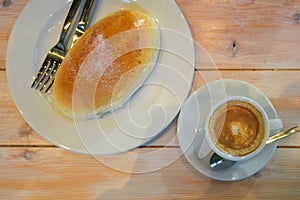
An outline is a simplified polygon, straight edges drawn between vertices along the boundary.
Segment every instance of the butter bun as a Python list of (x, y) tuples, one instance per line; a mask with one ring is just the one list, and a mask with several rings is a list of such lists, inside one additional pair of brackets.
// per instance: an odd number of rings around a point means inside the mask
[(133, 10), (120, 10), (102, 19), (94, 24), (83, 34), (69, 51), (66, 56), (57, 72), (53, 86), (52, 96), (55, 106), (67, 117), (80, 120), (84, 120), (103, 115), (114, 108), (122, 106), (149, 76), (154, 67), (158, 57), (160, 42), (159, 26), (156, 20), (144, 13)]

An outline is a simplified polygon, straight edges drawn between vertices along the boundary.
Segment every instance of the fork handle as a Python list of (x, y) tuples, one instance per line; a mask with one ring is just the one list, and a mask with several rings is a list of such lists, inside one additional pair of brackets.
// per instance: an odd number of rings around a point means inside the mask
[(83, 0), (73, 0), (72, 4), (70, 8), (67, 16), (64, 23), (62, 31), (60, 37), (59, 42), (63, 43), (66, 47), (66, 40), (68, 32), (71, 26), (73, 20), (79, 8), (82, 1)]

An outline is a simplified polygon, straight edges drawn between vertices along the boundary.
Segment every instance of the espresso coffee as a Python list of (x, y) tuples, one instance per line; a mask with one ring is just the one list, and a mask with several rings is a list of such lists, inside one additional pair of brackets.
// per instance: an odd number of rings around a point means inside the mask
[(265, 132), (265, 124), (263, 116), (257, 108), (251, 104), (245, 101), (239, 100), (233, 100), (223, 104), (216, 109), (210, 118), (208, 127), (210, 136), (212, 141), (219, 150), (225, 153), (230, 154), (234, 156), (243, 156), (248, 154), (254, 151), (259, 147), (262, 142), (264, 138)]

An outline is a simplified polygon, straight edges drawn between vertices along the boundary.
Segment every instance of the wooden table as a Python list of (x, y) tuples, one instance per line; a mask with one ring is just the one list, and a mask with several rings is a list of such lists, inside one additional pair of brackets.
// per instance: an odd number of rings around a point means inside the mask
[[(276, 152), (269, 163), (260, 171), (250, 178), (236, 182), (222, 182), (213, 180), (201, 174), (192, 167), (183, 156), (167, 166), (152, 172), (139, 174), (123, 172), (107, 166), (91, 156), (75, 154), (57, 147), (42, 138), (27, 125), (16, 108), (7, 87), (5, 56), (9, 35), (16, 19), (29, 0), (1, 0), (0, 11), (0, 199), (153, 199), (229, 199), (233, 198), (246, 199), (300, 199), (300, 133), (279, 142)], [(196, 42), (202, 45), (211, 56), (223, 78), (237, 79), (247, 81), (262, 90), (270, 99), (278, 111), (279, 117), (283, 119), (285, 129), (295, 125), (300, 125), (300, 0), (287, 1), (279, 0), (274, 1), (232, 0), (221, 1), (187, 0), (176, 0), (187, 18)], [(165, 152), (149, 161), (140, 159), (126, 161), (120, 156), (103, 158), (109, 161), (116, 161), (129, 168), (141, 167), (149, 162), (158, 163), (173, 155), (181, 153), (176, 136), (176, 119), (162, 136), (153, 142), (133, 151), (138, 154), (164, 148)], [(213, 77), (217, 71), (212, 68), (195, 69), (195, 76), (193, 84), (193, 91), (204, 85), (203, 74), (207, 77)]]

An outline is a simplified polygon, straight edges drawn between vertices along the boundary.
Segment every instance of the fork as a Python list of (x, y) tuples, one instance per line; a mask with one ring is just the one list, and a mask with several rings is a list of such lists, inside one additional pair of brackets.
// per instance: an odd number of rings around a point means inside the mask
[[(60, 66), (67, 52), (67, 43), (68, 45), (67, 35), (68, 33), (74, 18), (81, 4), (82, 0), (74, 0), (71, 6), (68, 14), (64, 23), (63, 29), (61, 33), (60, 38), (58, 42), (55, 46), (50, 49), (44, 61), (31, 86), (33, 88), (39, 90), (41, 94), (45, 94), (50, 91), (53, 84), (56, 73)], [(82, 11), (78, 25), (76, 29), (76, 33), (79, 25), (82, 32), (81, 36), (86, 28), (87, 23), (89, 18), (89, 14), (91, 10), (94, 0), (87, 0)], [(77, 41), (73, 40), (72, 45)]]
[[(73, 45), (74, 45), (79, 38), (80, 37), (82, 36), (86, 29), (89, 22), (89, 18), (90, 12), (92, 8), (94, 1), (95, 0), (86, 0), (86, 1), (76, 28), (72, 38), (72, 41), (70, 47), (71, 49)], [(52, 75), (51, 74), (44, 83), (44, 84), (47, 89), (45, 91), (46, 94), (51, 88), (54, 82), (55, 76), (57, 71), (60, 66), (60, 63), (57, 67), (57, 69), (54, 69)], [(63, 57), (62, 61), (64, 59)]]
[(63, 26), (58, 43), (53, 47), (50, 49), (41, 67), (36, 75), (32, 84), (31, 87), (38, 90), (42, 93), (46, 93), (50, 88), (46, 86), (49, 81), (48, 81), (56, 72), (66, 54), (67, 39), (67, 35), (70, 29), (73, 20), (80, 6), (82, 0), (74, 0), (71, 6)]

